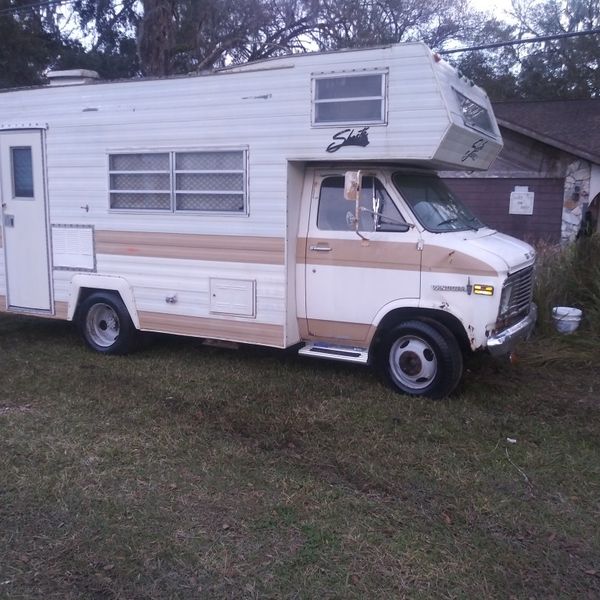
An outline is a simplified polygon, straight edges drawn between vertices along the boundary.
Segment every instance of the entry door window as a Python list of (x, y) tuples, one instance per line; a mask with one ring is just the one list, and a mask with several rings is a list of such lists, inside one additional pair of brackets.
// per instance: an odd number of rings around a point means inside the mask
[[(381, 182), (376, 177), (363, 177), (359, 205), (361, 209), (359, 216), (360, 222), (359, 231), (365, 232), (382, 231), (380, 232), (407, 231), (405, 221)], [(333, 176), (324, 179), (321, 186), (317, 219), (317, 226), (319, 230), (340, 231), (349, 231), (354, 230), (355, 204), (344, 198), (344, 176)]]
[(34, 197), (32, 157), (32, 152), (31, 147), (11, 147), (11, 158), (13, 189), (13, 199), (29, 199)]

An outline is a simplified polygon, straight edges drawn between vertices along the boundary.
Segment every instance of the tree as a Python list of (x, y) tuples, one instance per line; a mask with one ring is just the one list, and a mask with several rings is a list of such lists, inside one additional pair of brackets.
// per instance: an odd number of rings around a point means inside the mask
[(440, 48), (450, 40), (464, 40), (469, 38), (472, 20), (468, 4), (463, 0), (431, 0), (427, 2), (420, 0), (325, 0), (322, 4), (320, 15), (321, 26), (318, 32), (317, 42), (324, 48), (334, 48), (356, 47), (418, 40), (423, 41), (433, 48)]
[[(485, 50), (471, 51), (449, 56), (450, 61), (458, 68), (460, 72), (485, 89), (489, 96), (494, 100), (505, 100), (520, 97), (517, 82), (520, 59), (517, 49), (511, 45)], [(469, 42), (472, 47), (497, 43), (513, 41), (518, 35), (517, 26), (505, 23), (481, 13), (473, 16), (473, 21), (476, 26)]]
[[(587, 35), (547, 41), (530, 47), (522, 59), (518, 82), (519, 88), (522, 95), (529, 98), (582, 98), (600, 95), (600, 35)], [(550, 0), (527, 3), (522, 0), (516, 0), (515, 11), (523, 35), (541, 36), (585, 31), (600, 28), (600, 3), (596, 0)]]
[(30, 8), (25, 9), (19, 8), (31, 4), (30, 0), (0, 0), (0, 87), (25, 86), (37, 84), (43, 80), (43, 73), (63, 46), (51, 11), (34, 10)]

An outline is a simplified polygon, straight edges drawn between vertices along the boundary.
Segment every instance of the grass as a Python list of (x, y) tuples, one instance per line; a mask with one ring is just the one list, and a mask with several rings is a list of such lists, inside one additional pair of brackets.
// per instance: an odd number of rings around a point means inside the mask
[(597, 342), (572, 362), (570, 346), (584, 343), (586, 336), (538, 339), (524, 347), (517, 365), (481, 357), (471, 362), (458, 393), (449, 401), (433, 402), (394, 395), (368, 369), (310, 360), (272, 350), (249, 348), (234, 351), (203, 347), (191, 339), (164, 338), (130, 357), (105, 357), (86, 351), (67, 323), (0, 315), (0, 597), (57, 599), (226, 598), (321, 598), (600, 597), (600, 404)]

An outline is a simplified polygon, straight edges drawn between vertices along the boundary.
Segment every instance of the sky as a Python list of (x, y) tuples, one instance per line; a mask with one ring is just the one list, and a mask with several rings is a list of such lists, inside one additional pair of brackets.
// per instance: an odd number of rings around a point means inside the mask
[(492, 12), (495, 17), (506, 20), (508, 16), (506, 13), (511, 10), (512, 7), (511, 0), (469, 0), (472, 6), (481, 11)]

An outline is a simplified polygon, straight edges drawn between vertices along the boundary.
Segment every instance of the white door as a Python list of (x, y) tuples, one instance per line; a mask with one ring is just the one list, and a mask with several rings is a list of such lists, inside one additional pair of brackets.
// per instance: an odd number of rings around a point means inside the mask
[(15, 132), (0, 132), (0, 193), (2, 204), (2, 222), (6, 269), (7, 301), (9, 308), (32, 310), (51, 310), (50, 289), (50, 275), (48, 249), (44, 168), (41, 131), (29, 131)]
[[(405, 220), (390, 192), (381, 179), (375, 176), (363, 177), (360, 206), (367, 210), (361, 212), (359, 231), (365, 239), (361, 239), (354, 230), (353, 223), (355, 204), (344, 199), (344, 176), (340, 175), (317, 175), (312, 199), (305, 252), (305, 282), (307, 330), (312, 338), (357, 345), (368, 340), (370, 328), (378, 312), (388, 304), (400, 299), (419, 299), (421, 255), (419, 248), (420, 235), (416, 229), (402, 224)], [(373, 212), (384, 215), (379, 218)]]

